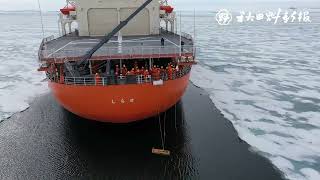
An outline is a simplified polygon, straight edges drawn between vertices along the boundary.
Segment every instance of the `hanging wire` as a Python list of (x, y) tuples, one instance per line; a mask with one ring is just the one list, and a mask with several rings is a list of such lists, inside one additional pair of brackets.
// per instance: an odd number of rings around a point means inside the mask
[(193, 18), (194, 22), (194, 27), (193, 32), (194, 30), (193, 34), (194, 32), (194, 45), (196, 45), (196, 10), (194, 7), (194, 20)]
[(41, 7), (40, 0), (36, 0), (38, 1), (38, 5), (41, 22), (42, 30), (42, 36), (44, 39), (45, 34), (44, 33), (44, 29), (43, 20)]
[(182, 43), (181, 45), (182, 39), (182, 14), (180, 10), (180, 18), (179, 19), (180, 23), (179, 27), (180, 33), (179, 32), (180, 36), (179, 35), (180, 39), (179, 42), (180, 40), (179, 45), (180, 48), (179, 55), (181, 59), (182, 51)]
[(159, 125), (161, 140), (162, 144), (162, 148), (164, 151), (165, 147), (164, 137), (162, 127), (161, 123), (162, 125), (161, 120), (161, 115), (159, 112), (158, 117)]
[(177, 104), (175, 104), (175, 129), (177, 133)]

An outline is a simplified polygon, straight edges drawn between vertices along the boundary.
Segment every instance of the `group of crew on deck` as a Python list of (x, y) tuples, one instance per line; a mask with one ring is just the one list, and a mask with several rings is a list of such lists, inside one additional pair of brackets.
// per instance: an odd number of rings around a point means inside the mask
[[(164, 66), (159, 65), (147, 66), (147, 64), (144, 66), (139, 66), (137, 62), (133, 63), (135, 64), (123, 65), (120, 69), (120, 65), (115, 65), (107, 71), (102, 71), (102, 69), (96, 69), (92, 70), (94, 75), (83, 76), (83, 80), (81, 77), (68, 77), (65, 72), (64, 66), (60, 65), (51, 64), (47, 72), (47, 76), (51, 81), (56, 82), (63, 84), (65, 83), (70, 84), (92, 84), (101, 85), (124, 84), (131, 84), (148, 82), (160, 80), (173, 80), (180, 77), (184, 74), (188, 72), (188, 68), (180, 65), (174, 65), (176, 64), (171, 62)], [(128, 66), (133, 67), (129, 70)]]
[[(146, 67), (142, 66), (140, 69), (138, 65), (135, 61), (134, 67), (129, 70), (126, 65), (122, 65), (121, 69), (119, 65), (115, 65), (114, 69), (111, 69), (111, 76), (115, 77), (115, 79), (125, 79), (129, 77), (133, 77), (139, 76), (144, 79), (147, 80), (147, 79), (158, 80), (162, 79), (165, 80), (172, 80), (176, 78), (176, 72), (180, 72), (178, 71), (183, 67), (176, 66), (170, 63), (165, 67), (163, 66), (155, 65), (150, 69)], [(95, 79), (97, 79), (101, 78), (101, 74), (100, 73), (96, 73), (95, 75)]]

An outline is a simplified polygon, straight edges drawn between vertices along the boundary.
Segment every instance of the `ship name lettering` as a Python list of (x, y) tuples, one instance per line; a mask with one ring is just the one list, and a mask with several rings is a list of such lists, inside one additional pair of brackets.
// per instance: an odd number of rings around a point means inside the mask
[(123, 98), (122, 99), (118, 101), (113, 99), (111, 101), (112, 104), (119, 104), (122, 103), (120, 104), (130, 103), (134, 103), (135, 101), (135, 99), (131, 98), (127, 100)]

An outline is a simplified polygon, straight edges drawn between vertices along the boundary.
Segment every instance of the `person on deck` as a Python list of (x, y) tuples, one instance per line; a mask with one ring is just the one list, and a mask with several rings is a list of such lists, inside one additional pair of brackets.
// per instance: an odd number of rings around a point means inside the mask
[(155, 72), (155, 80), (160, 80), (160, 70), (157, 68)]
[(146, 82), (150, 81), (150, 79), (148, 79), (148, 78), (150, 74), (148, 70), (149, 69), (146, 69), (143, 74), (144, 76), (144, 78)]
[(167, 68), (167, 71), (169, 80), (172, 80), (173, 78), (173, 70), (170, 64), (170, 62)]
[(98, 72), (97, 74), (96, 72), (95, 77), (95, 84), (98, 85), (102, 85), (102, 81), (100, 80), (102, 80)]
[(49, 78), (52, 82), (54, 79), (53, 80), (54, 75), (54, 66), (55, 65), (51, 64), (48, 71), (49, 73)]
[(136, 72), (138, 68), (139, 69), (137, 61), (134, 62), (134, 68)]
[(145, 71), (145, 68), (143, 66), (140, 72), (140, 75), (143, 75)]
[(161, 41), (161, 45), (163, 48), (165, 44), (165, 40), (162, 36)]
[(129, 70), (126, 75), (127, 76), (128, 76), (132, 75), (130, 70)]
[(153, 79), (153, 80), (157, 80), (157, 68), (155, 64), (151, 70), (151, 75)]
[(60, 66), (60, 83), (63, 84), (64, 84), (64, 71), (63, 66)]
[(126, 76), (128, 71), (125, 64), (124, 66), (123, 64), (122, 73), (121, 71), (122, 76)]
[(116, 74), (120, 75), (121, 72), (120, 71), (119, 65), (116, 65), (115, 71), (115, 75)]
[(160, 75), (161, 79), (165, 80), (163, 79), (165, 79), (165, 75), (166, 71), (163, 66), (161, 66), (160, 71)]
[(143, 74), (145, 77), (146, 78), (150, 75), (149, 70), (146, 69)]
[(156, 69), (156, 68), (155, 64), (151, 69), (150, 72), (152, 77), (154, 78)]
[(139, 68), (136, 68), (135, 71), (135, 75), (140, 75), (140, 71)]
[(181, 41), (181, 52), (185, 51), (184, 50), (185, 41), (184, 43), (184, 41)]
[(135, 75), (135, 69), (133, 67), (130, 72), (131, 75)]
[(55, 82), (59, 82), (58, 77), (59, 79), (59, 73), (57, 68), (55, 68)]
[(155, 72), (157, 69), (156, 65), (155, 65), (151, 68), (151, 72)]

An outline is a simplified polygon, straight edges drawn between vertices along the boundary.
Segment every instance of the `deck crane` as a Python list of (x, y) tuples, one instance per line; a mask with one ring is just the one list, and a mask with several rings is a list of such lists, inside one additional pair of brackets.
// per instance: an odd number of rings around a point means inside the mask
[[(128, 24), (130, 20), (131, 20), (148, 5), (154, 0), (148, 0), (145, 2), (131, 14), (128, 18), (123, 21), (121, 21), (117, 27), (116, 27), (108, 34), (97, 44), (90, 50), (85, 54), (81, 60), (75, 63), (75, 66), (78, 67), (85, 66), (87, 65), (89, 60), (96, 51), (98, 50), (106, 43), (123, 28)], [(71, 63), (69, 62), (65, 62), (66, 67), (72, 76), (76, 75), (74, 74), (76, 73), (80, 73), (79, 71), (77, 72), (74, 71), (74, 68), (73, 68)]]

